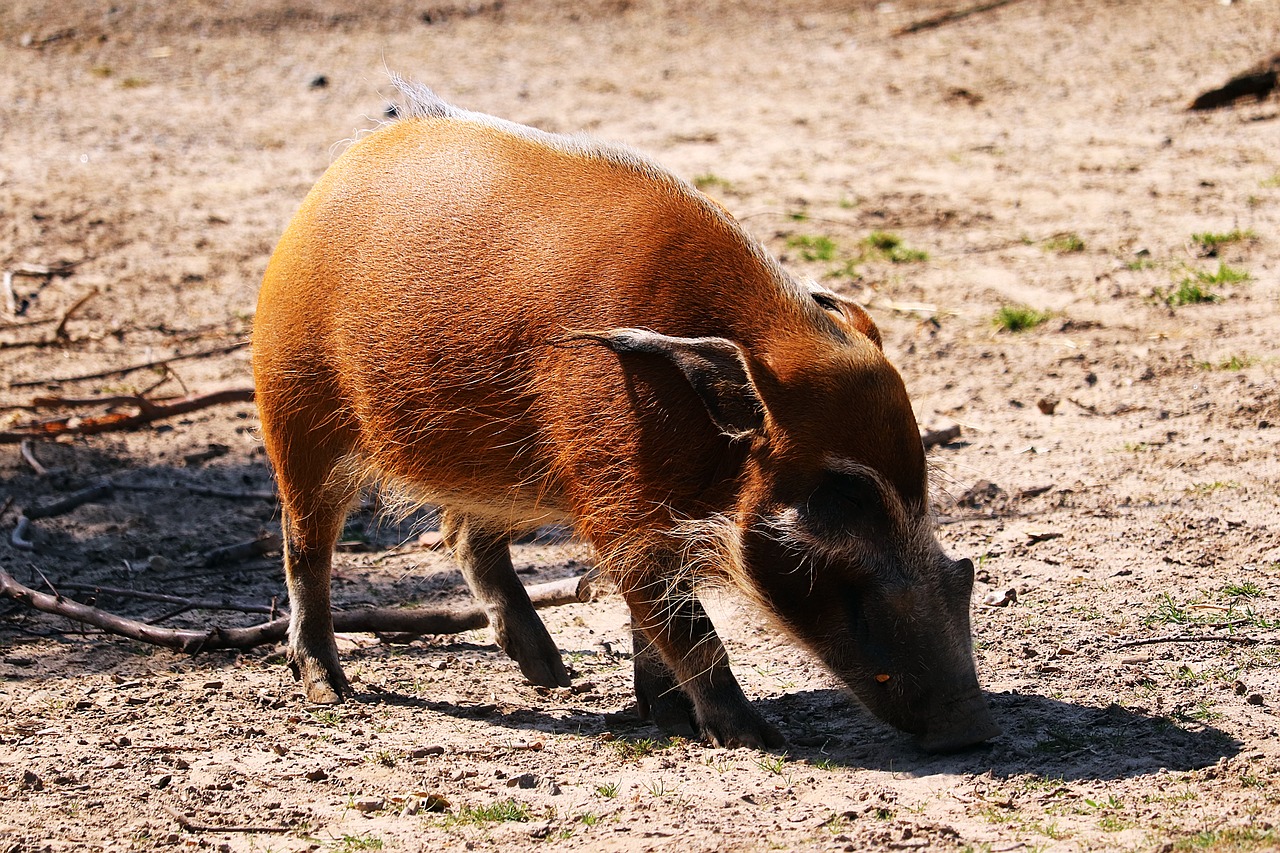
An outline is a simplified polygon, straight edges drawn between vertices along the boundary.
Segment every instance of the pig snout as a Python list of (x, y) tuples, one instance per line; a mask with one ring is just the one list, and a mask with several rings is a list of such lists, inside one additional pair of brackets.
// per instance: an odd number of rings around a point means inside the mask
[(964, 694), (940, 702), (928, 715), (923, 733), (918, 736), (919, 745), (927, 751), (938, 753), (956, 752), (982, 743), (1001, 734), (1001, 730), (992, 717), (988, 704), (980, 690), (975, 689)]

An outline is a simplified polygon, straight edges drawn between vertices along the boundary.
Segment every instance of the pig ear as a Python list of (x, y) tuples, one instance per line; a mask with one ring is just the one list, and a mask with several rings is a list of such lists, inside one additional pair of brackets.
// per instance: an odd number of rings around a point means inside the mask
[(667, 336), (649, 330), (633, 328), (621, 328), (602, 332), (569, 333), (561, 342), (588, 341), (602, 344), (619, 354), (650, 354), (664, 357), (680, 370), (704, 404), (712, 420), (723, 433), (733, 438), (740, 438), (758, 431), (763, 427), (765, 407), (750, 376), (742, 349), (735, 342), (719, 337), (685, 338)]

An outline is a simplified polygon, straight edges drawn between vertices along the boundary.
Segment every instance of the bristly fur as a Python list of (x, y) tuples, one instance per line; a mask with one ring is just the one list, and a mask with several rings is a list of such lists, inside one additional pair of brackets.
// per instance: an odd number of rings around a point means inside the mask
[(616, 143), (606, 143), (584, 133), (572, 134), (552, 133), (487, 114), (457, 107), (447, 102), (429, 87), (389, 71), (390, 80), (405, 102), (399, 113), (399, 120), (452, 120), (479, 124), (534, 141), (547, 147), (573, 155), (610, 162), (636, 171), (699, 204), (710, 214), (738, 233), (753, 255), (770, 270), (774, 278), (803, 309), (810, 319), (830, 334), (840, 337), (840, 329), (812, 299), (810, 286), (797, 281), (785, 271), (775, 257), (740, 225), (724, 207), (635, 149)]

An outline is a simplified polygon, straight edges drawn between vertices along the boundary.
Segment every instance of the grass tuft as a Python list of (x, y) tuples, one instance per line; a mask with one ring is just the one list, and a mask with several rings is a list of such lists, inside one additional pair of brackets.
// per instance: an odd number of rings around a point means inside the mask
[(804, 261), (831, 261), (836, 258), (838, 247), (834, 240), (823, 235), (795, 235), (788, 238), (786, 245), (791, 248), (797, 249)]
[(1243, 230), (1237, 228), (1227, 232), (1219, 233), (1211, 232), (1193, 233), (1192, 239), (1200, 248), (1201, 254), (1207, 257), (1216, 256), (1221, 247), (1233, 244), (1252, 241), (1257, 239), (1256, 233), (1249, 229)]
[(1050, 313), (1037, 310), (1028, 306), (1018, 305), (1007, 305), (1000, 308), (992, 321), (998, 329), (1014, 333), (1031, 329), (1047, 321), (1051, 317)]
[(481, 825), (502, 822), (528, 822), (531, 818), (530, 807), (511, 798), (482, 806), (463, 806), (454, 814), (449, 816), (447, 824), (468, 824)]
[(928, 260), (927, 252), (906, 247), (900, 236), (889, 232), (873, 231), (863, 240), (863, 246), (873, 254), (877, 254), (895, 264), (904, 263), (922, 262)]
[(1085, 250), (1085, 243), (1079, 235), (1073, 232), (1067, 232), (1055, 235), (1044, 242), (1042, 246), (1045, 250), (1060, 254), (1066, 254), (1082, 252)]

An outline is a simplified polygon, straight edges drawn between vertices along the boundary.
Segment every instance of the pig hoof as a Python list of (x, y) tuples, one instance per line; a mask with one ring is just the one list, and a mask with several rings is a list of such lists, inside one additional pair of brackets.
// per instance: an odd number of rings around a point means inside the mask
[(648, 698), (637, 695), (637, 705), (640, 716), (650, 720), (667, 737), (682, 737), (692, 740), (698, 737), (693, 706), (687, 696), (678, 687)]
[(327, 667), (318, 658), (302, 653), (290, 653), (289, 658), (289, 666), (295, 677), (301, 679), (307, 701), (314, 704), (336, 704), (341, 702), (344, 695), (350, 692), (349, 684), (340, 666), (335, 663), (332, 667)]
[(539, 658), (531, 658), (527, 655), (524, 659), (516, 658), (517, 662), (522, 673), (528, 681), (535, 685), (549, 688), (560, 687), (568, 687), (570, 683), (570, 678), (557, 649), (553, 657)]
[(499, 620), (494, 618), (495, 632), (499, 646), (516, 662), (526, 679), (535, 685), (550, 688), (569, 686), (571, 682), (559, 650), (541, 622), (514, 631)]
[(714, 746), (727, 748), (744, 747), (764, 750), (785, 747), (787, 742), (778, 730), (752, 710), (747, 714), (727, 714), (714, 719), (704, 720), (701, 727), (704, 739)]
[(306, 691), (307, 701), (312, 704), (339, 704), (342, 700), (342, 696), (327, 683), (313, 683), (306, 686)]

